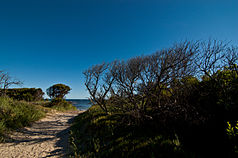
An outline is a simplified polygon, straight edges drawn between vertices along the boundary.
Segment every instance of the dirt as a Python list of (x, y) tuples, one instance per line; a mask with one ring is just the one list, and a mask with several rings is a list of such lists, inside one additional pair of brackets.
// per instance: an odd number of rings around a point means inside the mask
[(70, 124), (71, 124), (74, 117), (78, 115), (81, 111), (67, 112), (58, 112), (54, 112), (48, 113), (46, 117), (34, 123), (30, 127), (26, 127), (15, 132), (13, 132), (9, 135), (9, 139), (4, 143), (0, 143), (0, 158), (46, 158), (51, 157), (49, 158), (67, 157), (67, 153), (69, 152), (69, 145), (68, 141)]

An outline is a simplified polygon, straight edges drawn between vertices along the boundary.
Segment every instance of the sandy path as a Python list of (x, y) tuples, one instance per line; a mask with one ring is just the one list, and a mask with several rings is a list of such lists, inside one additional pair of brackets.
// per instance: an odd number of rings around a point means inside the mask
[(27, 127), (22, 129), (17, 132), (12, 133), (11, 136), (12, 140), (5, 143), (0, 143), (0, 157), (3, 158), (44, 158), (49, 157), (53, 158), (64, 157), (68, 150), (68, 137), (69, 127), (72, 120), (79, 112), (71, 112), (63, 113), (56, 112), (52, 113), (48, 113), (46, 117), (34, 123), (31, 127)]

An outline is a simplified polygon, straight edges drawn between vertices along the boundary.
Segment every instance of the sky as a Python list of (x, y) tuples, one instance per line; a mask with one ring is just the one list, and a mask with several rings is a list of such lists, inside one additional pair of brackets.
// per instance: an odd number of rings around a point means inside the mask
[(89, 95), (84, 85), (84, 77), (82, 72), (91, 66), (97, 64), (104, 62), (110, 62), (116, 59), (123, 60), (136, 56), (151, 54), (158, 50), (169, 47), (176, 42), (180, 42), (186, 40), (207, 40), (210, 38), (224, 41), (236, 45), (238, 44), (238, 0), (121, 0), (20, 0), (0, 0), (0, 70), (3, 70), (24, 83), (22, 87), (35, 88), (40, 88), (44, 91), (54, 84), (59, 83), (69, 85), (72, 89), (66, 98), (87, 98)]

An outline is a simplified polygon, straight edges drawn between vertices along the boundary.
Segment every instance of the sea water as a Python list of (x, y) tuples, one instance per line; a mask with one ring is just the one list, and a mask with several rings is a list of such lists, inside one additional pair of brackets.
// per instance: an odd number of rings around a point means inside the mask
[(85, 110), (89, 109), (92, 105), (93, 104), (89, 101), (91, 100), (85, 99), (66, 99), (66, 100), (71, 102), (73, 105), (77, 107), (77, 109), (81, 110)]

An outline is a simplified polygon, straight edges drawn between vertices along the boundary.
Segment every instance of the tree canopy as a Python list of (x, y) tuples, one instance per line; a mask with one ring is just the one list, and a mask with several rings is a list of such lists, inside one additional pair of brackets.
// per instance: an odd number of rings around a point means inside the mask
[(67, 95), (71, 89), (69, 86), (62, 84), (56, 84), (50, 87), (46, 90), (47, 94), (51, 99), (60, 98), (64, 98), (66, 94)]
[[(192, 42), (186, 41), (175, 45), (167, 49), (160, 50), (153, 54), (145, 56), (138, 56), (125, 61), (116, 60), (110, 63), (104, 63), (92, 66), (84, 72), (85, 78), (85, 85), (90, 94), (90, 98), (94, 104), (97, 104), (106, 115), (117, 114), (121, 112), (125, 126), (126, 124), (143, 127), (149, 124), (154, 126), (150, 127), (157, 132), (163, 131), (166, 135), (178, 137), (185, 150), (190, 150), (203, 155), (211, 154), (213, 158), (215, 151), (220, 156), (217, 151), (221, 151), (233, 155), (238, 153), (238, 132), (237, 128), (238, 116), (238, 101), (237, 97), (238, 79), (238, 47), (225, 44), (221, 41), (213, 40)], [(198, 145), (204, 142), (203, 147)], [(225, 144), (225, 149), (222, 144)]]
[(12, 89), (6, 89), (6, 94), (7, 96), (16, 100), (35, 101), (39, 101), (44, 99), (43, 98), (44, 93), (41, 88), (14, 88)]

